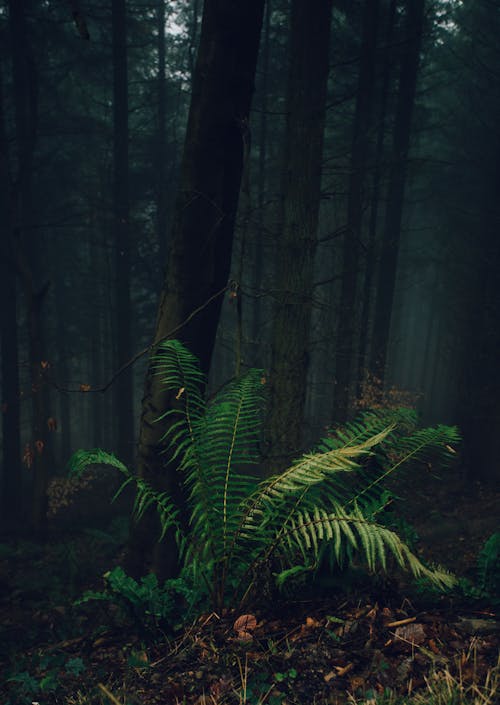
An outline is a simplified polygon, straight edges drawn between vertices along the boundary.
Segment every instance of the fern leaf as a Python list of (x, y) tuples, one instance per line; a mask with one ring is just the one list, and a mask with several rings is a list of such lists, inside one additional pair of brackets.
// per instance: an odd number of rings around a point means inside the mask
[[(387, 554), (391, 554), (402, 569), (411, 571), (415, 577), (425, 577), (440, 588), (449, 588), (457, 581), (452, 575), (440, 569), (430, 570), (416, 557), (394, 532), (375, 522), (367, 520), (358, 508), (347, 514), (340, 506), (335, 513), (328, 514), (319, 512), (312, 517), (306, 512), (299, 512), (289, 522), (280, 533), (278, 545), (286, 545), (288, 554), (292, 546), (302, 555), (309, 555), (311, 562), (316, 562), (319, 557), (320, 536), (325, 535), (325, 527), (329, 526), (335, 555), (339, 558), (344, 544), (361, 555), (371, 572), (379, 566), (385, 570)], [(323, 524), (323, 534), (318, 528)]]
[(388, 427), (357, 445), (350, 445), (334, 448), (323, 453), (307, 454), (289, 468), (279, 475), (274, 476), (260, 483), (258, 489), (248, 500), (246, 522), (251, 523), (261, 519), (263, 513), (275, 511), (281, 505), (313, 487), (322, 483), (330, 476), (342, 472), (349, 472), (360, 468), (357, 460), (369, 454), (373, 448), (382, 442), (394, 428)]
[(67, 465), (68, 471), (68, 476), (73, 477), (80, 477), (85, 470), (89, 465), (100, 464), (113, 466), (121, 472), (128, 475), (130, 474), (126, 466), (112, 454), (100, 449), (87, 450), (79, 450), (74, 453), (69, 460)]

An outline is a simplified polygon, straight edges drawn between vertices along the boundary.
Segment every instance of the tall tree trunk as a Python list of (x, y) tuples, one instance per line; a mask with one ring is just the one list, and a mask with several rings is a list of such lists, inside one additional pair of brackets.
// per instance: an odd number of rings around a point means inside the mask
[(424, 20), (425, 0), (407, 0), (406, 13), (405, 45), (401, 64), (393, 138), (393, 143), (385, 218), (385, 225), (378, 279), (371, 357), (371, 371), (378, 380), (384, 380), (395, 286), (407, 171), (412, 119), (417, 81)]
[(284, 467), (301, 448), (309, 349), (309, 339), (313, 286), (314, 257), (316, 248), (321, 186), (321, 174), (327, 89), (331, 9), (333, 3), (326, 1), (312, 4), (306, 0), (293, 0), (291, 11), (291, 31), (289, 72), (287, 90), (287, 127), (282, 189), (283, 199), (283, 222), (278, 246), (275, 283), (276, 303), (273, 330), (269, 413), (266, 428), (268, 448), (266, 464), (268, 471), (276, 471)]
[(272, 0), (266, 0), (264, 26), (261, 46), (262, 62), (262, 82), (260, 88), (261, 95), (259, 131), (258, 173), (257, 186), (257, 225), (255, 229), (254, 248), (254, 265), (253, 292), (255, 296), (252, 307), (251, 339), (254, 359), (259, 359), (258, 352), (262, 344), (261, 328), (262, 324), (262, 304), (261, 293), (264, 269), (265, 218), (264, 214), (266, 190), (266, 171), (268, 131), (268, 109), (270, 38), (270, 24)]
[(12, 185), (9, 173), (8, 144), (6, 135), (2, 77), (0, 74), (0, 215), (1, 219), (0, 242), (0, 303), (1, 369), (2, 397), (1, 402), (2, 424), (2, 473), (1, 477), (2, 499), (2, 516), (5, 522), (5, 526), (12, 527), (15, 522), (21, 520), (21, 452), (20, 429), (20, 400), (17, 323), (17, 286), (14, 254), (12, 244)]
[(157, 108), (157, 143), (156, 160), (157, 185), (156, 204), (157, 232), (160, 260), (166, 262), (166, 250), (167, 240), (166, 236), (167, 228), (166, 191), (166, 128), (167, 112), (166, 87), (165, 30), (166, 15), (165, 10), (165, 0), (158, 0), (157, 15), (158, 49), (157, 94)]
[[(129, 208), (128, 85), (126, 32), (126, 0), (112, 0), (113, 68), (113, 126), (114, 130), (113, 155), (113, 228), (115, 253), (116, 299), (116, 364), (118, 368), (131, 357), (130, 245), (129, 220)], [(132, 371), (126, 370), (115, 383), (113, 398), (117, 437), (117, 452), (124, 462), (131, 464), (134, 456), (134, 432)]]
[(358, 320), (357, 309), (358, 303), (359, 257), (362, 235), (366, 171), (370, 142), (370, 129), (372, 122), (374, 71), (380, 0), (365, 0), (363, 15), (362, 40), (351, 151), (347, 214), (347, 224), (343, 247), (343, 269), (340, 302), (340, 310), (336, 341), (335, 376), (336, 380), (334, 418), (341, 423), (345, 421), (348, 415), (350, 404), (353, 364), (356, 358)]
[[(228, 0), (205, 0), (199, 49), (193, 79), (193, 87), (178, 191), (170, 236), (165, 283), (160, 299), (154, 341), (158, 342), (168, 336), (179, 338), (197, 355), (205, 372), (209, 369), (222, 302), (222, 293), (228, 282), (235, 218), (245, 153), (245, 145), (263, 12), (264, 0), (241, 4)], [(140, 427), (137, 465), (139, 474), (179, 498), (178, 480), (175, 464), (165, 465), (165, 456), (161, 454), (165, 427), (154, 421), (174, 402), (164, 392), (150, 365), (146, 376)], [(142, 570), (146, 553), (156, 539), (151, 533), (152, 522), (145, 520), (132, 531), (127, 562), (129, 570), (137, 575)], [(176, 574), (177, 554), (172, 536), (167, 536), (160, 567), (164, 576)]]
[(37, 77), (28, 34), (25, 0), (9, 0), (9, 23), (10, 29), (17, 154), (17, 171), (14, 184), (13, 242), (19, 275), (23, 286), (27, 312), (26, 319), (28, 332), (32, 401), (32, 435), (31, 442), (33, 487), (31, 524), (37, 536), (43, 536), (46, 528), (46, 492), (49, 474), (50, 458), (48, 426), (48, 389), (45, 378), (49, 363), (46, 353), (43, 335), (42, 308), (49, 286), (48, 281), (41, 286), (37, 283), (38, 275), (39, 244), (28, 225), (31, 214), (31, 183), (36, 140), (37, 112)]
[(393, 38), (397, 0), (389, 0), (389, 5), (386, 12), (385, 45), (381, 79), (379, 103), (377, 114), (377, 136), (374, 156), (372, 188), (370, 198), (370, 209), (366, 253), (366, 263), (363, 283), (362, 302), (360, 325), (360, 334), (357, 381), (358, 385), (358, 396), (360, 395), (367, 370), (367, 357), (370, 334), (370, 323), (373, 281), (376, 270), (376, 249), (383, 166), (387, 113), (393, 54)]

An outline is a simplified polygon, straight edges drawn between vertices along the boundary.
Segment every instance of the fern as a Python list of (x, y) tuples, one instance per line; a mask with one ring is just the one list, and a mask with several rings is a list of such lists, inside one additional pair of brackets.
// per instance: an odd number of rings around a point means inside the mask
[(500, 597), (500, 532), (494, 532), (484, 544), (477, 558), (477, 581), (480, 589), (496, 597)]
[(98, 464), (104, 464), (114, 467), (124, 474), (129, 475), (129, 471), (127, 467), (112, 454), (99, 449), (94, 449), (89, 451), (79, 450), (73, 454), (68, 462), (67, 471), (69, 477), (80, 477), (89, 465)]
[(393, 531), (377, 522), (376, 517), (390, 499), (385, 480), (400, 467), (430, 461), (444, 463), (449, 461), (458, 438), (458, 430), (444, 426), (420, 430), (415, 412), (407, 409), (366, 411), (355, 420), (329, 433), (311, 453), (305, 454), (283, 472), (259, 482), (247, 469), (259, 462), (259, 444), (265, 395), (262, 370), (251, 370), (225, 387), (209, 402), (205, 402), (205, 381), (196, 358), (177, 341), (161, 343), (154, 361), (154, 372), (160, 376), (164, 389), (176, 403), (156, 421), (167, 425), (163, 438), (170, 460), (176, 460), (187, 491), (191, 519), (187, 534), (183, 532), (177, 520), (177, 508), (166, 493), (159, 493), (143, 479), (135, 477), (113, 456), (100, 451), (75, 454), (71, 462), (72, 472), (78, 472), (90, 462), (108, 462), (126, 475), (125, 485), (134, 482), (137, 490), (133, 514), (139, 519), (150, 506), (156, 506), (162, 524), (162, 537), (170, 527), (175, 530), (184, 566), (199, 581), (207, 585), (215, 609), (222, 607), (232, 588), (234, 599), (242, 600), (250, 592), (263, 568), (277, 560), (283, 567), (275, 577), (279, 586), (298, 574), (314, 570), (324, 552), (328, 550), (337, 562), (351, 560), (355, 553), (363, 558), (369, 571), (387, 568), (387, 558), (392, 555), (397, 565), (429, 580), (442, 589), (454, 581), (449, 574), (425, 567)]

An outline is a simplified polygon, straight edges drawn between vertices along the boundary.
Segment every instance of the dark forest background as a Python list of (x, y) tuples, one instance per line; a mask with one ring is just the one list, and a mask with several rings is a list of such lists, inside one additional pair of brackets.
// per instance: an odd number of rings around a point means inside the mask
[(458, 424), (464, 437), (460, 471), (467, 479), (499, 482), (497, 439), (500, 433), (500, 296), (497, 282), (500, 269), (500, 7), (495, 0), (359, 0), (309, 3), (304, 0), (234, 3), (224, 0), (160, 0), (4, 1), (0, 2), (0, 169), (2, 457), (1, 466), (2, 518), (45, 531), (47, 487), (77, 448), (104, 447), (146, 474), (153, 471), (146, 426), (157, 402), (148, 371), (148, 346), (167, 334), (185, 340), (201, 359), (214, 389), (249, 366), (266, 368), (270, 397), (265, 443), (266, 468), (276, 470), (319, 437), (327, 426), (347, 420), (357, 407), (415, 403), (425, 423)]

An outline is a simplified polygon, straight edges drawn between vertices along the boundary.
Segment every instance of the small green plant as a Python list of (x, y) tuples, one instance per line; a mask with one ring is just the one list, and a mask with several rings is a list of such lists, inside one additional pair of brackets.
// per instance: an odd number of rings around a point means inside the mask
[(104, 575), (105, 587), (104, 591), (87, 591), (75, 604), (81, 604), (91, 601), (101, 601), (112, 602), (122, 609), (123, 613), (136, 625), (143, 629), (155, 631), (159, 626), (172, 623), (177, 617), (182, 604), (192, 602), (194, 593), (182, 578), (168, 580), (161, 587), (155, 574), (151, 573), (142, 577), (139, 582), (127, 575), (121, 567), (117, 567)]
[(242, 677), (242, 685), (241, 689), (238, 693), (240, 705), (264, 705), (265, 702), (268, 705), (282, 705), (286, 694), (273, 692), (275, 690), (276, 682), (272, 674), (262, 671), (258, 671), (250, 675), (246, 674)]
[(276, 682), (287, 682), (295, 680), (298, 674), (297, 670), (295, 668), (291, 668), (284, 672), (275, 672), (274, 675)]
[(40, 691), (39, 681), (26, 671), (23, 671), (7, 679), (7, 682), (15, 684), (16, 690), (20, 696), (24, 696), (28, 698), (36, 696)]
[(485, 542), (478, 555), (475, 568), (470, 577), (462, 577), (458, 579), (457, 590), (458, 594), (470, 600), (486, 601), (495, 606), (500, 605), (500, 532), (495, 532)]
[(74, 676), (78, 676), (85, 672), (86, 668), (84, 661), (79, 657), (75, 657), (68, 660), (65, 664), (65, 671), (69, 674)]
[(477, 561), (477, 580), (480, 588), (491, 595), (500, 598), (500, 532), (495, 532), (487, 540), (479, 553)]
[(387, 569), (389, 555), (399, 566), (444, 588), (453, 584), (454, 578), (442, 570), (429, 570), (396, 534), (377, 519), (391, 498), (385, 480), (402, 465), (416, 464), (434, 454), (444, 463), (454, 456), (452, 446), (460, 437), (453, 427), (418, 428), (415, 413), (408, 409), (373, 410), (361, 413), (356, 420), (328, 434), (313, 452), (304, 455), (284, 471), (260, 481), (253, 475), (242, 471), (242, 466), (257, 465), (266, 386), (263, 371), (252, 369), (226, 386), (208, 403), (204, 395), (205, 380), (196, 357), (177, 341), (166, 341), (155, 356), (155, 373), (160, 376), (165, 390), (176, 398), (176, 406), (160, 416), (157, 422), (165, 425), (164, 439), (170, 455), (167, 462), (176, 463), (188, 498), (190, 522), (187, 532), (179, 521), (178, 510), (171, 497), (130, 472), (116, 457), (101, 450), (77, 452), (70, 461), (70, 474), (79, 475), (89, 463), (109, 463), (126, 475), (125, 484), (136, 483), (135, 517), (140, 518), (151, 505), (158, 509), (163, 534), (174, 527), (184, 568), (190, 571), (196, 584), (204, 585), (214, 610), (243, 601), (255, 592), (262, 575), (271, 567), (278, 587), (302, 574), (311, 575), (325, 555), (333, 563), (350, 564), (357, 554), (371, 571)]

